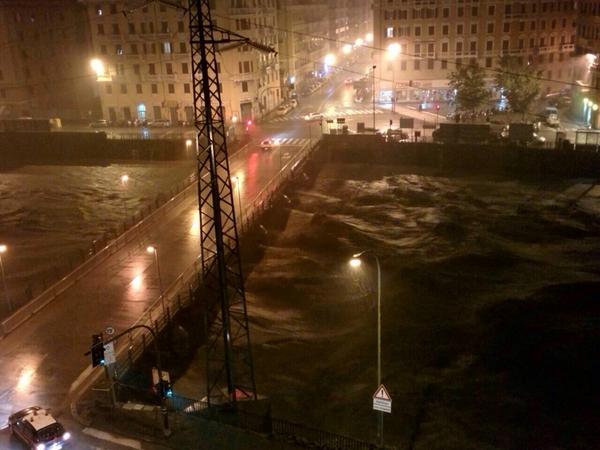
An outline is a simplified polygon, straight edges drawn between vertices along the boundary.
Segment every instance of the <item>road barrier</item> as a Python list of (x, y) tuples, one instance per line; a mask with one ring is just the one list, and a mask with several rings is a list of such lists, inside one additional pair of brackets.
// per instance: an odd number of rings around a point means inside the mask
[[(199, 256), (189, 267), (176, 278), (132, 326), (139, 325), (145, 325), (151, 327), (158, 336), (170, 324), (172, 319), (179, 311), (191, 305), (198, 300), (194, 293), (199, 287), (202, 281), (202, 262)], [(278, 189), (282, 184), (295, 177), (301, 165), (318, 146), (318, 141), (314, 145), (309, 143), (284, 165), (279, 173), (269, 181), (248, 206), (244, 208), (245, 216), (238, 218), (238, 227), (242, 230), (248, 229), (260, 215), (270, 207)], [(138, 328), (127, 335), (126, 342), (119, 343), (117, 347), (117, 360), (115, 367), (117, 374), (124, 374), (145, 352), (148, 346), (151, 346), (153, 337), (147, 330)], [(154, 351), (152, 346), (148, 351)]]

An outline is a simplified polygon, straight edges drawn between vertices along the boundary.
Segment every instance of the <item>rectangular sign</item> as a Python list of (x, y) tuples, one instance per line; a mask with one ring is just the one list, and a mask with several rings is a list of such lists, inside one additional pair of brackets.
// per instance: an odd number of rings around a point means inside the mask
[(392, 400), (385, 400), (377, 398), (373, 398), (373, 409), (379, 411), (385, 412), (387, 413), (391, 413)]
[(412, 118), (400, 118), (400, 128), (414, 128), (414, 119)]
[(104, 360), (106, 365), (110, 365), (115, 363), (116, 362), (116, 358), (114, 346), (114, 342), (111, 342), (104, 345)]

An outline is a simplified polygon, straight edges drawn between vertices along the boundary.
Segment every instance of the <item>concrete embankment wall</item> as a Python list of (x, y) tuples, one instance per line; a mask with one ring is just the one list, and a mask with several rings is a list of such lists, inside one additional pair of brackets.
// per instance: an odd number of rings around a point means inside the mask
[(47, 163), (76, 163), (84, 161), (99, 162), (107, 162), (119, 160), (144, 160), (153, 161), (191, 159), (195, 158), (195, 153), (192, 148), (187, 148), (183, 139), (107, 139), (106, 133), (66, 132), (1, 132), (0, 137), (0, 166), (24, 164)]
[(387, 143), (380, 136), (366, 135), (341, 135), (334, 136), (324, 135), (322, 144), (324, 151), (320, 156), (332, 161), (389, 164), (407, 164), (434, 167), (444, 170), (529, 176), (586, 177), (598, 177), (600, 173), (600, 154), (593, 151), (562, 150), (479, 144), (394, 143)]

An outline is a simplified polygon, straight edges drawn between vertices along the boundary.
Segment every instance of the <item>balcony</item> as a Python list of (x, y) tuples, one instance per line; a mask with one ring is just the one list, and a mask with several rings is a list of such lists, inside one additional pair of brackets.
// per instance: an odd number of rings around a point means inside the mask
[(236, 82), (251, 81), (257, 78), (253, 72), (247, 72), (249, 73), (244, 73), (232, 75), (231, 74), (230, 79), (234, 82)]
[(229, 15), (235, 16), (246, 15), (254, 15), (259, 13), (260, 12), (260, 8), (256, 7), (240, 8), (233, 7), (235, 8), (229, 8), (228, 11)]
[(156, 74), (143, 74), (142, 77), (143, 82), (153, 82), (170, 81), (174, 82), (178, 79), (176, 78), (176, 74), (162, 74), (164, 75)]

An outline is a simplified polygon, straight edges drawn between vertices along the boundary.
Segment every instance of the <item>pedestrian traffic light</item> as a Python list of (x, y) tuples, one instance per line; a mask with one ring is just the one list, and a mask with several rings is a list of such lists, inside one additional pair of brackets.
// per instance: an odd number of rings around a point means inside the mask
[(440, 109), (440, 105), (438, 104), (436, 104), (436, 111), (439, 111)]
[(103, 343), (103, 334), (93, 334), (92, 337), (91, 355), (92, 357), (92, 366), (95, 367), (99, 365), (103, 365), (105, 361), (104, 358), (104, 351), (105, 351)]

